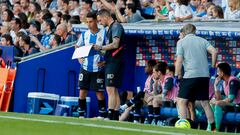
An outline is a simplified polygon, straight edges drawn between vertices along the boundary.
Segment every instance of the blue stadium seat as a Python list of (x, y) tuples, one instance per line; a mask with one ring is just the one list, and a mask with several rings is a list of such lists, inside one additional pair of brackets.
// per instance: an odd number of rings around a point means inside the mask
[(162, 115), (166, 117), (171, 117), (171, 108), (169, 107), (163, 107), (165, 108), (161, 108), (161, 113), (160, 111), (161, 115)]
[(236, 113), (230, 112), (228, 112), (224, 114), (223, 119), (224, 120), (228, 122), (233, 123), (235, 122), (235, 119)]
[(235, 118), (236, 122), (240, 123), (240, 113), (236, 113)]
[(172, 107), (171, 112), (172, 117), (178, 117), (178, 113), (177, 108), (173, 108)]

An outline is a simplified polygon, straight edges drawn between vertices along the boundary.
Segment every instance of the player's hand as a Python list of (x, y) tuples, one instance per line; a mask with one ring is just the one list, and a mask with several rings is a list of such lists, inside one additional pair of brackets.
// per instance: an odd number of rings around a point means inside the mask
[(98, 67), (102, 68), (100, 67), (104, 67), (106, 62), (104, 61), (100, 61), (102, 62), (98, 62), (97, 66), (98, 64)]
[(93, 49), (97, 51), (98, 51), (102, 50), (102, 46), (97, 45), (93, 45)]
[(79, 58), (78, 60), (80, 64), (83, 64), (84, 62), (84, 58)]

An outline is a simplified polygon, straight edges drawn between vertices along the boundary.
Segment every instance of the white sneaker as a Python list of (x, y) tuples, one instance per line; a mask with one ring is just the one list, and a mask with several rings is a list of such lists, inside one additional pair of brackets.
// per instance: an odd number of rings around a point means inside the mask
[(104, 117), (98, 116), (97, 119), (104, 120)]
[(108, 118), (104, 118), (104, 120), (111, 120)]
[(133, 123), (139, 123), (139, 121), (135, 120), (134, 119)]
[(125, 105), (120, 106), (120, 110), (122, 110), (124, 112), (125, 109), (128, 108), (127, 104), (123, 104)]

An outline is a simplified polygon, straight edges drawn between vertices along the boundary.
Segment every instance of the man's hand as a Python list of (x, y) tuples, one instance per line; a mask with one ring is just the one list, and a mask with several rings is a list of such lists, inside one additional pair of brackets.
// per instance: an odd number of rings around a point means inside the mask
[(100, 61), (102, 62), (98, 62), (97, 66), (101, 68), (102, 67), (104, 67), (106, 62), (104, 61)]
[(84, 62), (84, 58), (79, 58), (78, 60), (80, 64), (83, 64)]
[(97, 45), (93, 45), (94, 50), (98, 51), (102, 50), (102, 46)]
[(174, 86), (178, 86), (180, 81), (182, 78), (181, 76), (174, 76), (173, 81)]

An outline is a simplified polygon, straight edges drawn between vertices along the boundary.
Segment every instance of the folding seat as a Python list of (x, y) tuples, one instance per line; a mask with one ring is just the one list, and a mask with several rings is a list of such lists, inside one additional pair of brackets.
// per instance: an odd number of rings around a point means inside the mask
[(6, 89), (6, 85), (8, 74), (8, 69), (6, 68), (0, 68), (0, 107), (1, 109), (4, 94), (4, 92)]
[(2, 104), (1, 111), (7, 112), (9, 107), (10, 102), (12, 94), (14, 81), (16, 76), (16, 69), (8, 69), (8, 75), (6, 85), (7, 86), (5, 91), (4, 91)]

